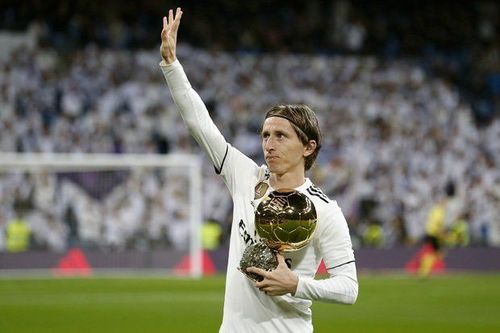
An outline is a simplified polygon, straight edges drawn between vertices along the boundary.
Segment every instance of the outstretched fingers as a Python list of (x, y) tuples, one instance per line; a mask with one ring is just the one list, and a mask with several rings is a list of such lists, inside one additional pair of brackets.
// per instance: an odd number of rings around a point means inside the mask
[(179, 6), (176, 10), (175, 15), (172, 9), (169, 10), (168, 15), (163, 17), (163, 31), (174, 32), (174, 33), (177, 31), (180, 24), (180, 21), (183, 13), (180, 7)]
[(172, 25), (172, 24), (174, 20), (173, 11), (171, 8), (168, 13), (168, 24), (169, 26)]
[(175, 32), (177, 32), (178, 28), (179, 27), (181, 18), (183, 13), (180, 7), (179, 6), (176, 10), (175, 16), (172, 27)]
[(174, 11), (171, 9), (169, 10), (168, 15), (168, 21), (167, 19), (168, 26), (172, 26), (179, 25), (180, 19), (183, 13), (180, 7), (177, 7), (177, 8), (174, 16)]
[(183, 12), (182, 11), (180, 7), (177, 7), (175, 15), (175, 20), (178, 22), (179, 21), (181, 17)]
[(177, 32), (180, 24), (180, 20), (182, 16), (182, 11), (180, 7), (177, 7), (174, 16), (174, 11), (171, 9), (169, 10), (167, 15), (163, 17), (163, 28), (161, 34), (161, 38), (160, 53), (164, 61), (169, 64), (176, 60), (176, 54)]

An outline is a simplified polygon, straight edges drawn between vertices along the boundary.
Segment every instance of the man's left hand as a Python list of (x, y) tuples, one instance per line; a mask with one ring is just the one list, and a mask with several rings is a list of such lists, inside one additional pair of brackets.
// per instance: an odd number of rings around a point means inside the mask
[(278, 264), (275, 270), (269, 271), (254, 267), (247, 268), (247, 272), (255, 273), (263, 277), (263, 280), (255, 283), (255, 286), (264, 293), (271, 296), (280, 296), (288, 293), (295, 294), (298, 283), (298, 276), (291, 271), (288, 267), (283, 256), (279, 253), (277, 254)]

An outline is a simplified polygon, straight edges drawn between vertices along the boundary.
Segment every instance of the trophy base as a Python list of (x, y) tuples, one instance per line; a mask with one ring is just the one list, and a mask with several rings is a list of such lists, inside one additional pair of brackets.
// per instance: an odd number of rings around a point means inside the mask
[(263, 280), (263, 277), (257, 274), (248, 272), (245, 270), (249, 267), (256, 267), (268, 271), (274, 270), (278, 266), (277, 251), (269, 247), (263, 243), (258, 243), (251, 245), (246, 248), (240, 261), (240, 266), (238, 269), (246, 276), (254, 282), (258, 282)]

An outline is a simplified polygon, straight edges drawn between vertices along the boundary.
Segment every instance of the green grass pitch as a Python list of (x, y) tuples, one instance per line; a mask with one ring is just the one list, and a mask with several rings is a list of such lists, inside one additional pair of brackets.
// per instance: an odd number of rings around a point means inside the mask
[[(0, 279), (0, 333), (26, 332), (93, 332), (217, 332), (222, 314), (224, 279), (219, 277), (190, 280), (170, 278), (96, 278)], [(405, 275), (366, 275), (360, 274), (360, 295), (355, 306), (332, 305), (316, 302), (313, 306), (313, 322), (317, 332), (500, 332), (500, 274), (451, 274), (423, 280)]]

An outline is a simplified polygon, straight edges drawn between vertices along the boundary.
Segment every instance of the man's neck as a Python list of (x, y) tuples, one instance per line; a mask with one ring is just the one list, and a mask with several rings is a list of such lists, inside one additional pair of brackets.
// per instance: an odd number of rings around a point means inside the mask
[(269, 182), (272, 188), (276, 190), (283, 189), (294, 189), (304, 184), (305, 180), (305, 176), (304, 173), (295, 175), (290, 174), (286, 174), (280, 175), (272, 173)]

